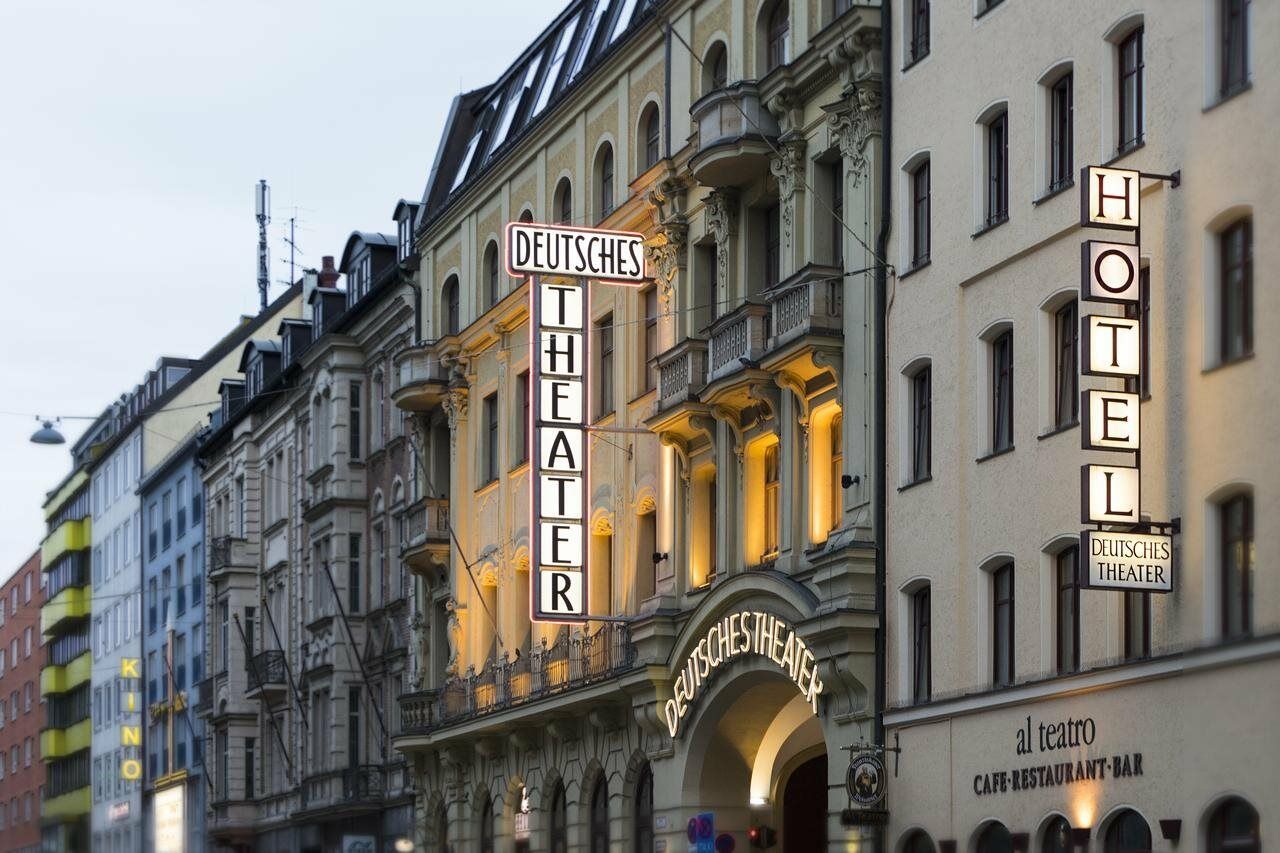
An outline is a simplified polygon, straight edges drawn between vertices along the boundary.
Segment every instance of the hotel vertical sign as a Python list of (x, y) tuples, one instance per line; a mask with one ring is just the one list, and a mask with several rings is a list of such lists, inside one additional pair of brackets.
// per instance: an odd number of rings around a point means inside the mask
[[(1144, 524), (1140, 508), (1141, 453), (1140, 396), (1134, 392), (1088, 389), (1081, 391), (1081, 440), (1083, 450), (1134, 453), (1134, 465), (1085, 464), (1081, 468), (1081, 522), (1098, 526), (1081, 532), (1080, 583), (1087, 588), (1168, 593), (1172, 587), (1172, 537), (1165, 533), (1139, 532), (1139, 528), (1168, 526)], [(1138, 307), (1143, 297), (1140, 284), (1140, 192), (1141, 172), (1088, 166), (1081, 171), (1081, 226), (1134, 232), (1133, 243), (1086, 240), (1081, 245), (1081, 297), (1082, 301)], [(1137, 318), (1087, 314), (1081, 317), (1080, 369), (1083, 375), (1123, 379), (1136, 378), (1149, 366), (1142, 363), (1142, 322)], [(1122, 526), (1129, 530), (1103, 530), (1103, 525)]]
[(531, 423), (527, 425), (534, 471), (530, 479), (531, 524), (530, 529), (531, 615), (532, 621), (581, 622), (589, 618), (588, 583), (589, 443), (587, 439), (590, 403), (589, 349), (590, 333), (590, 279), (633, 285), (644, 281), (643, 238), (640, 234), (515, 222), (507, 226), (507, 262), (509, 274), (530, 277), (530, 398)]

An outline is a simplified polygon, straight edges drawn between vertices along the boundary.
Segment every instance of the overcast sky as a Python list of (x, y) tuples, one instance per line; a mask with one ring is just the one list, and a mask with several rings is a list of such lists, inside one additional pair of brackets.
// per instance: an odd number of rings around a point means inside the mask
[(69, 473), (69, 447), (86, 422), (64, 422), (67, 447), (35, 446), (27, 440), (37, 425), (31, 415), (92, 415), (138, 382), (161, 354), (198, 357), (241, 315), (257, 311), (254, 183), (266, 177), (273, 189), (272, 278), (288, 279), (287, 220), (297, 207), (300, 264), (319, 266), (322, 254), (340, 255), (347, 234), (356, 229), (394, 232), (391, 214), (398, 198), (420, 198), (451, 99), (459, 92), (490, 83), (563, 6), (566, 0), (488, 0), (484, 2), (373, 0), (367, 3), (226, 0), (216, 3), (137, 0), (108, 4), (47, 0), (0, 1), (0, 242), (5, 320), (0, 334), (0, 573), (4, 579), (37, 548), (44, 531), (40, 509), (45, 493)]

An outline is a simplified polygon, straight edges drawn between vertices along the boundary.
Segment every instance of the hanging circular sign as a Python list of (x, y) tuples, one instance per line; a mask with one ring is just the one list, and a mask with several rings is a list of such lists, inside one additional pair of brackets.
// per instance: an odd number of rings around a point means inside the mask
[(854, 803), (864, 808), (875, 807), (883, 801), (885, 794), (885, 772), (883, 763), (877, 755), (871, 752), (861, 752), (852, 756), (846, 777), (846, 786), (849, 799)]

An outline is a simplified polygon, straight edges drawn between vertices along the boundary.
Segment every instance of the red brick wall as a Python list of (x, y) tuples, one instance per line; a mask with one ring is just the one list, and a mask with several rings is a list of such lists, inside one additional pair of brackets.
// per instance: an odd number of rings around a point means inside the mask
[[(0, 589), (0, 604), (3, 608), (3, 624), (0, 628), (0, 649), (4, 650), (4, 671), (0, 678), (0, 699), (4, 704), (4, 720), (0, 735), (0, 754), (3, 758), (4, 776), (0, 783), (0, 799), (4, 812), (4, 821), (0, 829), (3, 850), (18, 850), (40, 844), (40, 798), (45, 779), (45, 769), (39, 755), (40, 733), (45, 724), (45, 707), (40, 701), (40, 670), (46, 654), (41, 642), (40, 627), (40, 609), (45, 599), (41, 579), (40, 556), (38, 550)], [(26, 684), (31, 684), (31, 709), (26, 711)], [(17, 772), (13, 771), (10, 751), (17, 747)], [(30, 820), (25, 820), (24, 801), (30, 797)], [(12, 703), (15, 690), (19, 705), (15, 720)], [(30, 628), (30, 656), (26, 654), (26, 632)], [(14, 639), (17, 643), (18, 658), (11, 658)], [(26, 760), (26, 744), (30, 740), (30, 766)], [(30, 600), (25, 596), (29, 577)]]

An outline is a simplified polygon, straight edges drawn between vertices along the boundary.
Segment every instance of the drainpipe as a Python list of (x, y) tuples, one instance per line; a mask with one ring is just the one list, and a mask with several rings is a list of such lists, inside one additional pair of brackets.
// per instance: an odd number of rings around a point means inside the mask
[(884, 716), (886, 681), (886, 478), (886, 357), (887, 271), (886, 258), (891, 222), (891, 119), (892, 111), (891, 88), (892, 51), (891, 18), (893, 3), (881, 3), (881, 106), (882, 114), (880, 178), (880, 228), (877, 236), (874, 293), (874, 354), (875, 360), (874, 407), (875, 441), (873, 456), (876, 467), (873, 494), (875, 553), (875, 604), (878, 623), (875, 646), (876, 693), (875, 708), (875, 743), (884, 744)]

